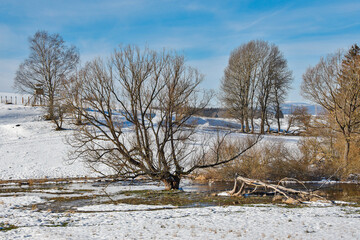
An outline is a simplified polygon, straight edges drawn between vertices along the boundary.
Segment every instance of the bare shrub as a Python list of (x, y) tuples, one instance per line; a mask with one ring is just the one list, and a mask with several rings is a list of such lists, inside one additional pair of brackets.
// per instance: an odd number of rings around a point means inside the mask
[(334, 125), (332, 116), (329, 113), (320, 117), (314, 118), (312, 122), (310, 123), (306, 132), (306, 136), (299, 141), (299, 147), (303, 161), (311, 162), (313, 171), (314, 171), (313, 175), (321, 176), (326, 178), (330, 178), (338, 180), (342, 179), (346, 180), (350, 176), (358, 175), (360, 171), (359, 163), (360, 157), (360, 146), (359, 148), (360, 139), (354, 135), (351, 140), (354, 144), (351, 145), (347, 162), (343, 157), (346, 150), (344, 147), (345, 141), (342, 134), (332, 129), (331, 125)]
[[(259, 152), (253, 148), (249, 149), (246, 155), (240, 156), (233, 161), (221, 166), (215, 168), (209, 169), (204, 172), (205, 177), (207, 178), (223, 180), (231, 180), (238, 174), (242, 175), (240, 176), (263, 178), (263, 173), (267, 171), (265, 167), (266, 165), (262, 163), (262, 160), (260, 156)], [(220, 154), (220, 158), (228, 158), (235, 155), (237, 153), (249, 142), (253, 141), (252, 137), (248, 137), (241, 140), (227, 140), (224, 144), (220, 145), (221, 147), (217, 153), (213, 152), (207, 156), (210, 162), (217, 157), (216, 154)]]
[[(234, 161), (218, 168), (207, 170), (205, 174), (206, 178), (214, 178), (224, 180), (232, 180), (237, 174), (248, 178), (265, 179), (276, 178), (279, 174), (281, 179), (284, 175), (283, 174), (285, 171), (286, 177), (289, 173), (286, 164), (286, 160), (289, 159), (289, 150), (280, 142), (271, 143), (267, 142), (260, 145), (249, 150), (246, 154), (241, 156)], [(245, 140), (229, 141), (227, 142), (223, 152), (227, 155), (232, 155), (241, 146), (243, 141), (248, 141), (246, 138)]]
[[(316, 138), (307, 138), (299, 142), (298, 148), (294, 149), (280, 141), (274, 142), (267, 142), (250, 149), (246, 154), (241, 156), (234, 161), (218, 168), (208, 170), (204, 173), (206, 178), (211, 178), (221, 180), (231, 180), (237, 175), (257, 179), (272, 180), (276, 181), (285, 178), (295, 178), (301, 180), (318, 180), (329, 175), (333, 170), (325, 171), (330, 165), (324, 163), (321, 159), (319, 145), (315, 142)], [(227, 142), (225, 151), (223, 152), (229, 155), (236, 151), (239, 146), (241, 146), (240, 141), (234, 141), (232, 142)], [(335, 169), (334, 165), (331, 169)]]

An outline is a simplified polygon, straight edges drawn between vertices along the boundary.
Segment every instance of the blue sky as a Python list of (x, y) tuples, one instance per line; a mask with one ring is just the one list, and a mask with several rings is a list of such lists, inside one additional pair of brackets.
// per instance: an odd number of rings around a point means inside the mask
[(360, 1), (334, 1), (330, 0), (316, 1), (279, 1), (215, 0), (194, 1), (180, 0), (82, 0), (0, 0), (0, 92), (12, 92), (13, 79), (18, 66), (29, 54), (27, 38), (39, 30), (46, 30), (51, 33), (59, 33), (67, 43), (77, 46), (81, 55), (82, 63), (97, 56), (106, 57), (120, 44), (136, 44), (140, 46), (146, 45), (153, 49), (174, 49), (186, 56), (188, 64), (198, 68), (206, 77), (201, 87), (218, 90), (231, 50), (253, 39), (262, 39), (278, 45), (288, 62), (289, 68), (294, 72), (294, 82), (287, 101), (303, 101), (300, 92), (301, 77), (307, 67), (316, 64), (322, 56), (340, 49), (346, 49), (355, 43), (360, 43)]

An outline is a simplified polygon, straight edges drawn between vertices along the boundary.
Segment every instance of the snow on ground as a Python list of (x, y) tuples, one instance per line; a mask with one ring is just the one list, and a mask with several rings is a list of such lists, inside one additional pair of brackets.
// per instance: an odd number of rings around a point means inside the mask
[[(129, 205), (125, 204), (114, 205), (110, 204), (92, 205), (80, 207), (76, 210), (83, 212), (69, 212), (57, 213), (50, 211), (43, 211), (31, 210), (33, 204), (44, 202), (47, 195), (57, 193), (57, 191), (44, 190), (41, 197), (35, 196), (36, 192), (26, 195), (16, 196), (0, 195), (0, 229), (4, 226), (14, 225), (19, 228), (0, 232), (0, 239), (360, 239), (360, 208), (348, 206), (325, 206), (320, 204), (302, 208), (288, 208), (271, 205), (190, 208), (179, 208), (172, 206)], [(66, 136), (71, 130), (56, 132), (53, 124), (42, 120), (43, 109), (17, 105), (10, 105), (0, 104), (0, 179), (13, 179), (94, 176), (80, 161), (69, 166), (65, 162), (68, 146), (63, 142)], [(199, 118), (195, 119), (203, 128), (208, 135), (214, 126), (236, 127), (236, 122), (225, 119)], [(278, 141), (295, 148), (299, 137), (288, 137), (266, 136), (263, 141), (267, 142)], [(112, 192), (129, 189), (136, 190), (153, 188), (153, 186), (126, 186), (109, 187), (108, 191)], [(235, 134), (234, 137), (243, 137), (247, 134)], [(197, 138), (202, 139), (200, 134)], [(65, 191), (62, 193), (71, 194)]]
[[(56, 213), (48, 211), (21, 210), (17, 204), (13, 204), (15, 197), (2, 198), (0, 205), (0, 223), (11, 224), (19, 228), (7, 231), (0, 231), (0, 239), (359, 239), (360, 209), (346, 206), (290, 208), (268, 205), (217, 207), (193, 208), (178, 208), (172, 209), (167, 206), (156, 206), (157, 210), (153, 210), (154, 206), (138, 205), (101, 205), (83, 209), (92, 211), (79, 213), (74, 212)], [(36, 202), (36, 199), (20, 199), (26, 204)], [(116, 210), (112, 212), (104, 212), (104, 210)]]
[[(44, 110), (39, 107), (34, 107), (0, 103), (0, 158), (1, 162), (0, 171), (0, 179), (4, 180), (13, 179), (46, 178), (81, 177), (85, 176), (92, 177), (98, 176), (83, 165), (83, 162), (77, 161), (70, 165), (66, 161), (68, 152), (70, 148), (65, 142), (66, 136), (71, 134), (73, 130), (59, 131), (54, 131), (54, 124), (48, 121), (43, 121)], [(191, 121), (200, 125), (201, 132), (195, 137), (201, 143), (203, 138), (216, 136), (216, 127), (225, 127), (234, 130), (238, 129), (239, 124), (234, 120), (217, 118), (193, 117)], [(295, 149), (299, 137), (281, 136), (269, 136), (264, 137), (263, 142), (272, 142), (276, 141), (281, 142)], [(237, 133), (230, 136), (233, 138), (243, 138), (250, 135)]]
[(0, 171), (0, 179), (16, 179), (39, 178), (53, 178), (70, 177), (93, 176), (93, 173), (86, 169), (81, 162), (76, 162), (72, 165), (66, 164), (65, 160), (68, 152), (69, 148), (65, 143), (65, 137), (70, 131), (54, 131), (54, 125), (50, 122), (42, 120), (43, 108), (17, 105), (10, 105), (0, 104), (0, 158), (1, 162)]

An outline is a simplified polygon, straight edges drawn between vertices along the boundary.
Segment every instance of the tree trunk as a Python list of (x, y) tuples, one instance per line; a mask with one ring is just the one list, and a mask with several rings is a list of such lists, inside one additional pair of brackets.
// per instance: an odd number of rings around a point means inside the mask
[(281, 128), (280, 119), (279, 116), (277, 120), (278, 128), (278, 133), (281, 133)]
[(254, 131), (254, 118), (252, 115), (251, 122), (251, 132), (253, 135)]
[(245, 129), (244, 126), (244, 118), (242, 115), (241, 120), (241, 131), (243, 134)]
[(265, 116), (266, 118), (265, 113), (263, 110), (261, 113), (261, 120), (260, 129), (260, 133), (263, 134), (265, 133)]
[(53, 120), (56, 125), (56, 129), (54, 130), (58, 131), (63, 130), (62, 125), (63, 121), (60, 119), (55, 119)]
[(268, 119), (268, 114), (266, 114), (266, 122), (267, 128), (267, 132), (270, 133), (270, 125)]
[(82, 119), (80, 115), (78, 115), (76, 119), (75, 125), (82, 125)]
[(248, 109), (247, 108), (243, 110), (245, 110), (244, 119), (245, 117), (245, 131), (248, 133), (250, 130), (249, 124), (249, 120)]
[(349, 158), (350, 144), (350, 140), (346, 139), (344, 152), (344, 157), (343, 155), (345, 166), (345, 170), (346, 172), (349, 163), (349, 159), (347, 158)]
[(178, 176), (171, 175), (165, 179), (162, 179), (162, 183), (163, 182), (165, 186), (165, 190), (177, 190), (179, 189), (180, 179)]
[(48, 110), (48, 120), (53, 120), (54, 118), (54, 101), (53, 97), (49, 97)]
[(282, 132), (281, 131), (280, 115), (280, 109), (279, 104), (277, 104), (276, 109), (276, 114), (278, 129), (278, 133)]
[(245, 130), (247, 133), (250, 132), (249, 122), (248, 118), (245, 118), (246, 129)]

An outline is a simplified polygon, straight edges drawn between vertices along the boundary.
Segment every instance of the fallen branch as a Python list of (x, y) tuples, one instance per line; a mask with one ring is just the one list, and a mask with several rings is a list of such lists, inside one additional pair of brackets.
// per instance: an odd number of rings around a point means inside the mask
[[(266, 183), (259, 180), (251, 179), (240, 176), (235, 178), (234, 187), (229, 193), (230, 195), (235, 196), (241, 196), (244, 194), (250, 194), (255, 192), (261, 188), (267, 192), (270, 188), (275, 194), (278, 194), (285, 198), (285, 202), (294, 203), (306, 201), (310, 201), (313, 199), (319, 199), (326, 200), (325, 198), (313, 193), (309, 191), (303, 191), (281, 186), (280, 183), (286, 179), (282, 179), (277, 185), (273, 184)], [(295, 180), (299, 183), (305, 186), (301, 181)], [(241, 187), (239, 187), (240, 185), (241, 183)], [(252, 190), (245, 190), (250, 189)]]

